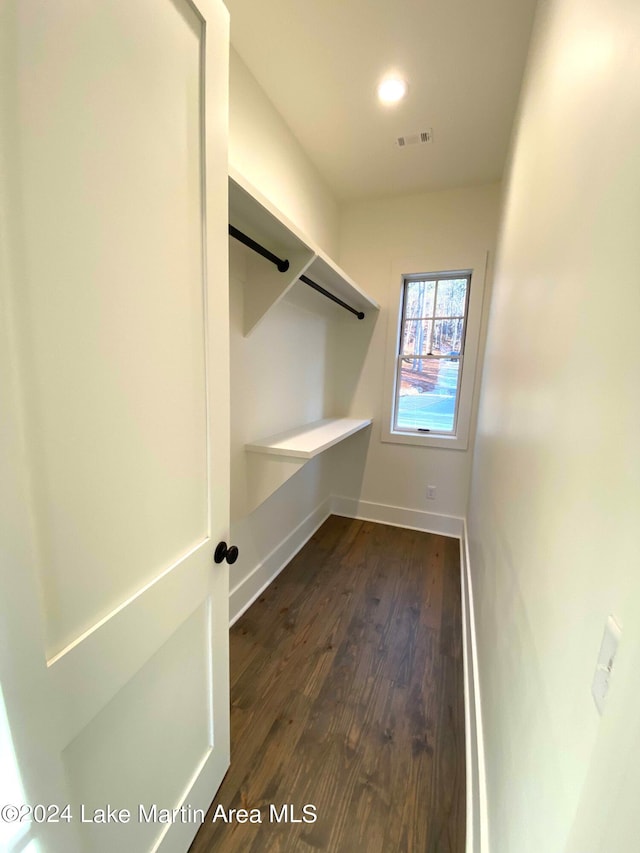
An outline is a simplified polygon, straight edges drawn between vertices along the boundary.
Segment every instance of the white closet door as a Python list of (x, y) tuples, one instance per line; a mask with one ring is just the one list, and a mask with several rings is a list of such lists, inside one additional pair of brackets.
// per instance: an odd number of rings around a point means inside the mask
[[(2, 825), (2, 849), (136, 853), (186, 850), (199, 825), (190, 810), (207, 807), (229, 763), (227, 564), (213, 564), (214, 547), (229, 531), (227, 205), (228, 14), (220, 0), (6, 0), (0, 12), (1, 181), (0, 190), (0, 606), (0, 728), (4, 705), (20, 776), (11, 789), (29, 805), (71, 806), (57, 821)], [(106, 825), (90, 821), (108, 806), (122, 811)]]

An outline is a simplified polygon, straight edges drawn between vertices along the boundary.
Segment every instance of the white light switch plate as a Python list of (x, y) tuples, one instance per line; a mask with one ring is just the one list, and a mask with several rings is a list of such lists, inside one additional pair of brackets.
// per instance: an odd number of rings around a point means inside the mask
[(621, 630), (613, 616), (609, 616), (606, 623), (592, 686), (592, 694), (599, 713), (602, 715), (612, 672), (615, 657), (621, 636)]

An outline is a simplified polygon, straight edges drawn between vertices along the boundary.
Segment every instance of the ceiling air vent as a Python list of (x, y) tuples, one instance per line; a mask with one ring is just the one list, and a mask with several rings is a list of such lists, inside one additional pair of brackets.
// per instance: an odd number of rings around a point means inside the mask
[(396, 145), (401, 148), (408, 146), (420, 144), (427, 144), (433, 142), (433, 136), (432, 129), (428, 127), (428, 129), (411, 134), (400, 136), (396, 138)]

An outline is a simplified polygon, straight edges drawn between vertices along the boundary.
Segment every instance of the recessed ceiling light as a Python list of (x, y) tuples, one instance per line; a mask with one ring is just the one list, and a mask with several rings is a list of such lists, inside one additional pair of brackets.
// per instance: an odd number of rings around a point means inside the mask
[(407, 82), (398, 76), (391, 76), (383, 78), (378, 87), (378, 97), (381, 103), (388, 105), (394, 104), (398, 102), (405, 96), (407, 89)]

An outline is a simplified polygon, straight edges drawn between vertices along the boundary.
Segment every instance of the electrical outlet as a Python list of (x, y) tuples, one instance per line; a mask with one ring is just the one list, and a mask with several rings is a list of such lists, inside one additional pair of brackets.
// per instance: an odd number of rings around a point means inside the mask
[(434, 485), (428, 485), (427, 488), (427, 499), (431, 500), (435, 500), (436, 498), (436, 486)]

